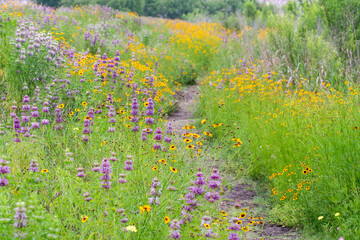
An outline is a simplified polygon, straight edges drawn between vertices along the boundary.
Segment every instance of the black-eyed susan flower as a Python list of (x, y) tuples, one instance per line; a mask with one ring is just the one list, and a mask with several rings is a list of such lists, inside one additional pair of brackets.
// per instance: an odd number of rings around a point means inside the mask
[(170, 222), (170, 218), (167, 216), (163, 218), (165, 219), (164, 220), (165, 224), (169, 223)]
[(65, 105), (64, 104), (60, 104), (58, 107), (59, 109), (63, 109)]
[(249, 227), (250, 226), (245, 226), (247, 227), (242, 227), (242, 230), (246, 232), (248, 232), (250, 230)]
[(241, 215), (238, 217), (242, 218), (245, 218), (246, 216), (246, 214), (247, 213), (243, 212), (239, 214)]
[(206, 123), (206, 119), (203, 119), (201, 122), (201, 124), (205, 124)]
[(50, 171), (48, 169), (44, 169), (40, 171), (42, 172), (40, 173), (46, 173)]
[(170, 166), (170, 170), (175, 173), (179, 172), (178, 171), (178, 169), (171, 167)]
[(82, 102), (83, 107), (84, 106), (87, 106), (89, 104), (86, 102)]
[(88, 217), (87, 216), (83, 216), (82, 218), (81, 216), (81, 222), (83, 222), (83, 223), (87, 221), (88, 219)]
[(140, 212), (142, 214), (143, 214), (145, 210), (143, 206), (139, 206)]
[(83, 74), (84, 74), (82, 70), (79, 70), (78, 73), (81, 77)]
[(81, 111), (77, 108), (75, 108), (75, 112), (78, 112)]
[(190, 145), (186, 146), (186, 149), (194, 149), (195, 147), (195, 145)]
[(212, 137), (213, 135), (211, 133), (207, 132), (203, 132), (204, 134), (204, 135)]
[(187, 138), (186, 137), (183, 141), (187, 143), (191, 143), (193, 141), (191, 139)]
[(68, 113), (70, 115), (68, 116), (73, 116), (74, 114), (74, 112), (72, 111)]
[(167, 163), (165, 159), (159, 159), (161, 160), (157, 160), (165, 165), (167, 164)]
[(210, 229), (211, 228), (210, 224), (206, 223), (204, 225), (205, 228)]
[(151, 168), (153, 169), (151, 170), (155, 171), (159, 168), (156, 166), (155, 166)]
[(171, 145), (170, 148), (170, 150), (176, 150), (176, 149), (175, 145)]
[(147, 205), (143, 206), (143, 207), (146, 212), (150, 212), (151, 208), (151, 206)]

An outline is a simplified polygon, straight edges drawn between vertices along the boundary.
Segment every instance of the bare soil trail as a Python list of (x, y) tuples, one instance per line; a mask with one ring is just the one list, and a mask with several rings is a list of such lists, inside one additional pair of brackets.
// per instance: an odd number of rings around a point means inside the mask
[[(275, 225), (266, 220), (266, 212), (267, 207), (262, 204), (263, 201), (258, 201), (259, 197), (253, 189), (255, 189), (254, 183), (247, 182), (245, 179), (242, 181), (236, 180), (234, 176), (222, 175), (224, 179), (225, 177), (230, 185), (225, 188), (219, 208), (228, 213), (238, 211), (238, 208), (251, 209), (251, 212), (263, 217), (263, 224), (253, 227), (252, 230), (243, 235), (243, 239), (255, 239), (292, 240), (303, 239), (297, 231), (291, 228)], [(196, 107), (196, 103), (198, 100), (201, 90), (198, 85), (192, 85), (184, 88), (183, 90), (176, 93), (177, 100), (175, 109), (168, 118), (169, 123), (172, 123), (174, 129), (176, 134), (179, 138), (178, 140), (181, 141), (182, 135), (186, 130), (181, 129), (187, 124), (191, 125), (191, 124), (196, 121), (194, 114)], [(234, 203), (238, 203), (238, 206), (234, 207)]]

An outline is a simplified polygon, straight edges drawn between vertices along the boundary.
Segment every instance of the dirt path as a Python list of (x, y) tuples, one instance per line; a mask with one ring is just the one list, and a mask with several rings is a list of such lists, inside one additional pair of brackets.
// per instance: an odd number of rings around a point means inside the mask
[[(263, 223), (258, 225), (259, 226), (252, 227), (252, 230), (243, 235), (243, 239), (258, 239), (289, 240), (302, 239), (299, 233), (293, 229), (272, 224), (266, 220), (266, 216), (267, 208), (256, 198), (259, 198), (253, 190), (255, 188), (254, 183), (246, 182), (246, 180), (240, 182), (232, 176), (222, 176), (227, 179), (228, 186), (226, 187), (222, 196), (222, 200), (220, 203), (220, 209), (224, 211), (230, 216), (232, 212), (239, 212), (239, 209), (249, 209), (248, 218), (244, 221), (249, 223), (252, 219), (249, 217), (260, 218)], [(191, 123), (195, 122), (194, 113), (196, 109), (196, 103), (200, 94), (201, 89), (196, 84), (185, 88), (181, 91), (176, 93), (177, 102), (176, 111), (173, 112), (168, 119), (170, 123), (172, 123), (179, 140), (182, 139), (182, 134), (186, 132), (186, 130), (181, 129), (187, 124), (191, 125)]]

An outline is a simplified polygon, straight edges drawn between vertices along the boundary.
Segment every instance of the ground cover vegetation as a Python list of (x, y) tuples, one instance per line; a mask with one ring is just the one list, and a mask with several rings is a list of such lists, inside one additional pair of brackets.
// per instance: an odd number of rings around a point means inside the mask
[[(360, 3), (355, 0), (290, 2), (281, 8), (250, 1), (238, 2), (227, 1), (222, 5), (215, 1), (183, 1), (182, 8), (173, 9), (178, 1), (110, 1), (106, 7), (99, 2), (78, 2), (85, 5), (70, 6), (70, 2), (42, 2), (55, 8), (34, 4), (21, 5), (14, 1), (8, 1), (0, 6), (0, 219), (0, 235), (2, 239), (22, 238), (27, 239), (203, 239), (207, 238), (232, 239), (246, 238), (248, 232), (261, 228), (265, 220), (236, 203), (233, 212), (221, 212), (217, 206), (227, 186), (225, 175), (230, 173), (238, 178), (250, 178), (261, 183), (271, 207), (264, 215), (273, 222), (299, 229), (304, 239), (356, 239), (360, 235), (358, 186), (360, 182), (358, 140), (360, 130), (358, 100), (360, 21)], [(167, 117), (176, 107), (175, 93), (187, 85), (199, 83), (201, 89), (196, 113), (199, 119), (195, 126), (183, 125), (184, 134), (179, 138)], [(213, 163), (225, 158), (227, 166), (222, 169), (214, 168)], [(196, 4), (209, 4), (205, 9)], [(182, 17), (187, 20), (170, 19)]]

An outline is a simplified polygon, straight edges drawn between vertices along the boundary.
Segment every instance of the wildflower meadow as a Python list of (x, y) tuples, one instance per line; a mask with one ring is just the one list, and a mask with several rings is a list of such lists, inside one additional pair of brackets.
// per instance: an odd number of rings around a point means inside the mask
[[(0, 1), (0, 239), (231, 239), (360, 239), (359, 195), (360, 121), (358, 73), (358, 49), (360, 28), (343, 38), (348, 50), (347, 56), (340, 54), (343, 48), (303, 31), (304, 46), (300, 46), (294, 34), (285, 29), (295, 22), (313, 22), (308, 12), (315, 14), (321, 5), (303, 5), (304, 17), (268, 14), (267, 21), (257, 25), (258, 18), (249, 16), (244, 26), (232, 26), (229, 22), (205, 21), (189, 13), (183, 20), (141, 15), (117, 8), (115, 3), (74, 5), (67, 1), (54, 7), (23, 1)], [(253, 6), (266, 6), (243, 1), (245, 10)], [(291, 46), (306, 49), (289, 53)], [(292, 9), (289, 3), (285, 9), (287, 13)]]

